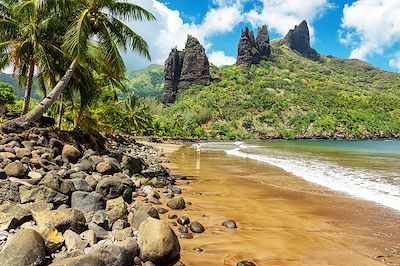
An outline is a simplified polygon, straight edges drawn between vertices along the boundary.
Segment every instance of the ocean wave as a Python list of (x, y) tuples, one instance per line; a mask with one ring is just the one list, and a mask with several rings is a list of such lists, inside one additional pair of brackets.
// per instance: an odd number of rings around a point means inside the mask
[(350, 168), (341, 166), (335, 163), (331, 162), (315, 160), (288, 155), (280, 156), (275, 154), (271, 156), (244, 152), (241, 150), (245, 147), (238, 147), (224, 151), (228, 154), (239, 157), (246, 158), (269, 164), (280, 168), (307, 181), (329, 188), (336, 191), (344, 192), (350, 195), (366, 200), (375, 202), (380, 204), (400, 211), (400, 188), (392, 184), (386, 183), (380, 178), (382, 174), (371, 170)]

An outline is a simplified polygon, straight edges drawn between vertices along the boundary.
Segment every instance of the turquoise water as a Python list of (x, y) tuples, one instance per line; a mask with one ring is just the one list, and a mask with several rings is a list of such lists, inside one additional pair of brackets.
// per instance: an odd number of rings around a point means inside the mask
[(303, 140), (301, 141), (277, 141), (221, 143), (201, 143), (202, 149), (224, 150), (228, 155), (251, 159), (278, 167), (307, 181), (366, 200), (372, 201), (400, 211), (400, 141), (341, 141)]

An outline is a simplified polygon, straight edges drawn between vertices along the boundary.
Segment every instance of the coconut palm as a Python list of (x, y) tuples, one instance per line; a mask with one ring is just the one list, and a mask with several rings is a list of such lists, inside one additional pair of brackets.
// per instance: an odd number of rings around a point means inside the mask
[(67, 86), (74, 75), (75, 69), (80, 66), (86, 68), (90, 68), (96, 71), (100, 72), (105, 70), (112, 78), (119, 79), (123, 78), (125, 74), (125, 66), (122, 58), (120, 52), (129, 48), (150, 59), (150, 56), (147, 44), (142, 37), (137, 34), (125, 24), (121, 21), (130, 19), (137, 20), (154, 20), (155, 18), (151, 13), (137, 5), (116, 0), (79, 0), (74, 1), (56, 0), (36, 0), (35, 6), (40, 9), (47, 9), (54, 13), (54, 6), (58, 3), (62, 7), (65, 2), (73, 3), (68, 7), (73, 8), (73, 14), (72, 21), (64, 37), (64, 41), (62, 48), (66, 56), (64, 60), (69, 60), (70, 64), (65, 73), (45, 99), (38, 104), (33, 110), (17, 120), (10, 121), (2, 125), (3, 130), (29, 126), (43, 115), (57, 99)]

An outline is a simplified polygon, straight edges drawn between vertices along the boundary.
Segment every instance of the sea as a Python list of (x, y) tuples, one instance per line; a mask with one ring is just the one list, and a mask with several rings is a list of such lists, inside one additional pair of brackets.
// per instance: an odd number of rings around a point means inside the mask
[(400, 211), (400, 141), (393, 140), (361, 141), (317, 140), (298, 140), (292, 141), (274, 140), (272, 141), (238, 142), (214, 142), (194, 144), (202, 150), (222, 151), (229, 155), (252, 160), (278, 167), (291, 174), (312, 183), (365, 200), (371, 201), (390, 208)]

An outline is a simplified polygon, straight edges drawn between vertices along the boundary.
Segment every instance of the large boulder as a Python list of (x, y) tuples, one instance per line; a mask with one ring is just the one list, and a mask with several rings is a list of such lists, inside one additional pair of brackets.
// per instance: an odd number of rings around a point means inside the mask
[(17, 231), (17, 233), (8, 240), (5, 246), (0, 254), (0, 259), (1, 265), (14, 266), (27, 266), (44, 265), (45, 261), (45, 254), (46, 250), (44, 241), (41, 235), (37, 232), (33, 230), (29, 229), (24, 229)]
[(139, 251), (138, 246), (134, 238), (130, 237), (123, 241), (115, 243), (109, 243), (105, 242), (94, 245), (89, 254), (93, 255), (100, 259), (108, 266), (129, 266), (134, 265), (133, 261), (134, 257), (138, 255)]
[(69, 162), (76, 163), (78, 160), (82, 155), (80, 151), (75, 147), (71, 145), (67, 144), (66, 146), (65, 144), (62, 150), (62, 156), (64, 159), (68, 159)]
[(305, 20), (301, 22), (301, 24), (290, 30), (289, 31), (285, 37), (285, 43), (289, 48), (298, 52), (305, 57), (317, 61), (321, 59), (320, 55), (310, 46), (310, 38), (309, 29), (306, 21)]
[(144, 161), (140, 158), (135, 158), (130, 156), (124, 155), (126, 156), (123, 156), (121, 164), (122, 168), (127, 169), (131, 175), (139, 173), (144, 169), (145, 165)]
[(76, 191), (72, 193), (71, 198), (71, 207), (79, 210), (83, 212), (86, 212), (100, 210), (105, 208), (105, 201), (101, 195), (96, 192), (88, 192), (80, 191)]
[(50, 228), (54, 227), (60, 232), (64, 232), (67, 230), (71, 230), (79, 234), (86, 230), (86, 221), (84, 215), (81, 211), (74, 209), (56, 209), (58, 210), (45, 211), (34, 213), (33, 217), (39, 227), (40, 226)]
[(95, 255), (88, 254), (84, 254), (75, 257), (62, 259), (57, 259), (51, 264), (49, 265), (54, 266), (109, 266), (104, 263), (104, 261), (99, 258)]
[(177, 237), (173, 231), (165, 221), (158, 220), (153, 218), (148, 218), (139, 226), (138, 235), (138, 242), (140, 253), (140, 258), (144, 261), (150, 261), (156, 264), (161, 264), (171, 262), (178, 258), (180, 251), (180, 245)]
[(123, 195), (128, 190), (134, 191), (135, 187), (135, 186), (133, 182), (127, 179), (124, 179), (116, 177), (107, 177), (102, 179), (98, 182), (98, 183), (96, 187), (96, 192), (103, 196), (104, 198), (109, 199), (113, 199)]

